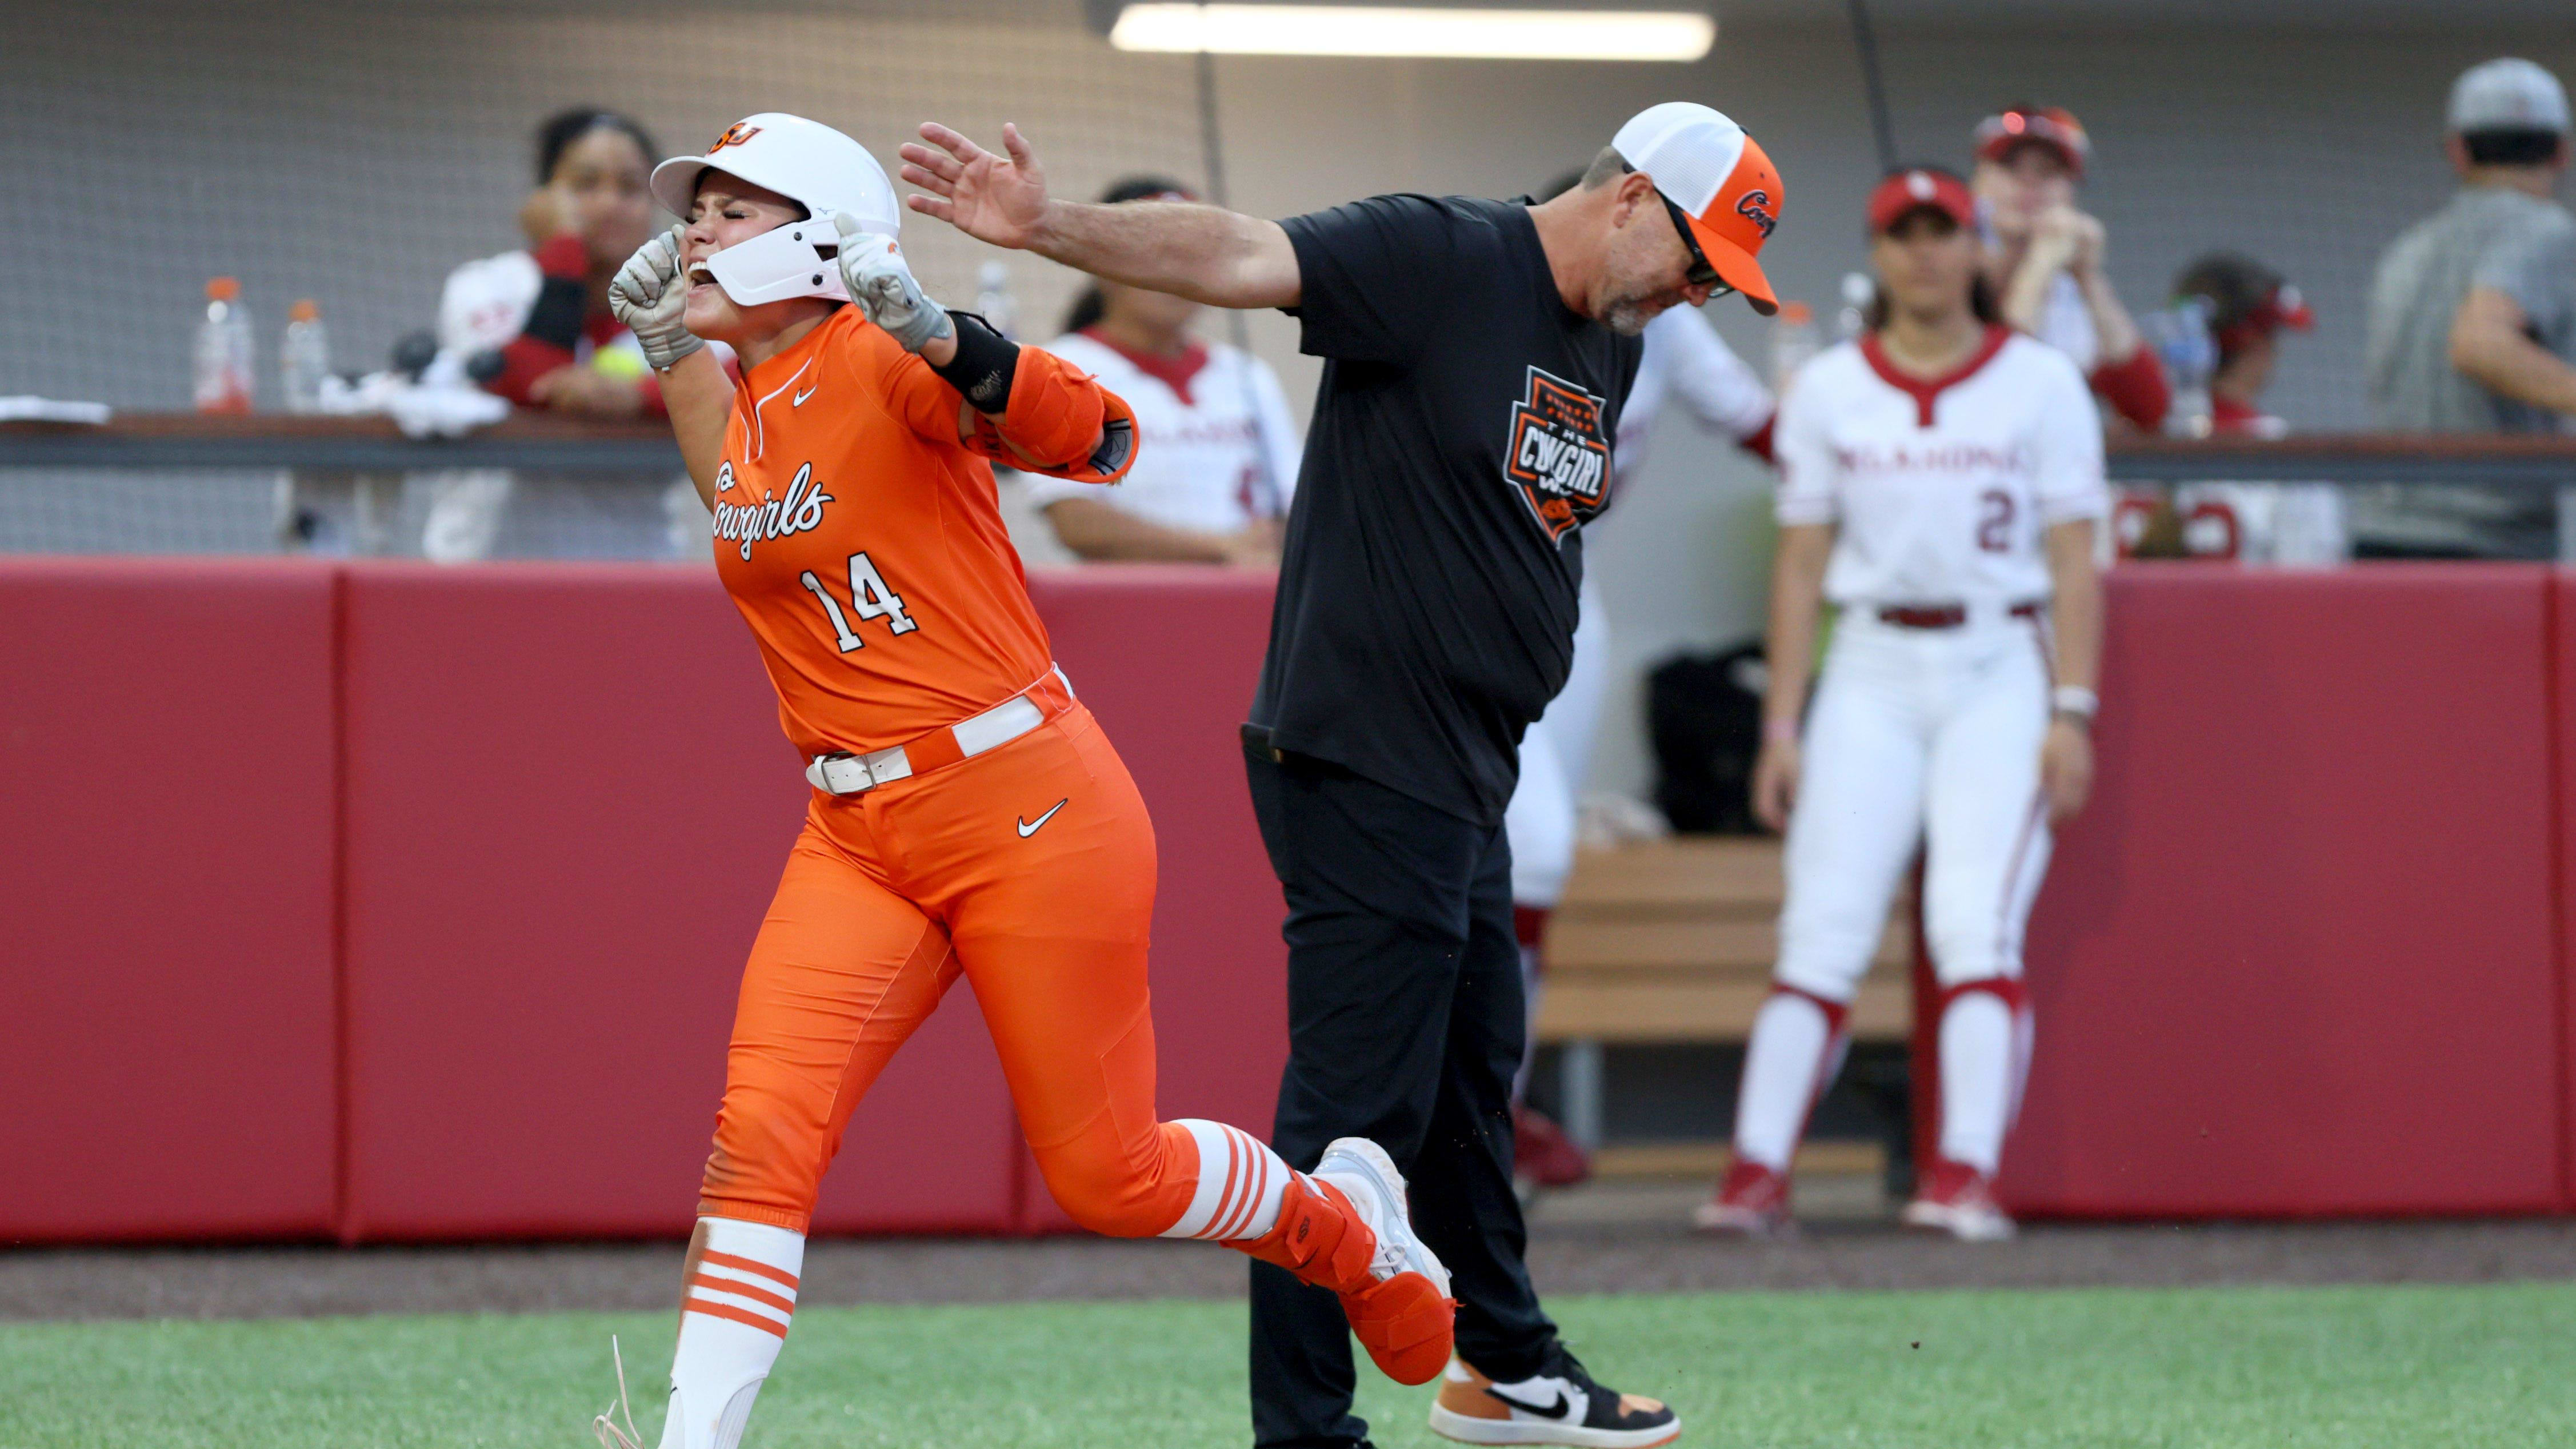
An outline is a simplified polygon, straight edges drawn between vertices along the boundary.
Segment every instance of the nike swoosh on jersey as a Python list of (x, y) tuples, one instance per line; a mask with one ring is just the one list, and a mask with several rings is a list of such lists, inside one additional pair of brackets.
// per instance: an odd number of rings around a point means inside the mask
[(1024, 817), (1018, 819), (1017, 826), (1020, 837), (1025, 839), (1031, 836), (1069, 803), (1069, 796), (1049, 809), (1034, 823), (1027, 821)]
[(1545, 1404), (1532, 1403), (1506, 1394), (1499, 1389), (1489, 1386), (1486, 1390), (1488, 1395), (1510, 1406), (1544, 1418), (1562, 1419), (1568, 1416), (1572, 1407), (1571, 1400), (1563, 1388), (1556, 1389), (1553, 1403)]
[(818, 390), (819, 383), (816, 387), (806, 389), (793, 395), (791, 402), (791, 407), (799, 407)]

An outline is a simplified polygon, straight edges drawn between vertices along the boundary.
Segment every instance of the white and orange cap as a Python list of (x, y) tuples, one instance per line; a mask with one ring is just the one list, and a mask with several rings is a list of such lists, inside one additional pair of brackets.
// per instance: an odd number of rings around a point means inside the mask
[(1743, 295), (1756, 311), (1767, 316), (1777, 312), (1775, 293), (1755, 259), (1777, 224), (1784, 193), (1778, 173), (1761, 147), (1726, 115), (1694, 102), (1666, 102), (1633, 116), (1616, 134), (1611, 145), (1631, 168), (1650, 177), (1660, 193), (1682, 213), (1692, 239), (1721, 279)]

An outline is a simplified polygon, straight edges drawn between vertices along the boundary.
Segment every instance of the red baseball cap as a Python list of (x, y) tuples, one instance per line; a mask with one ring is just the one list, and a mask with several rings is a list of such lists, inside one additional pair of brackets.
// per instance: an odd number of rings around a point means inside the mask
[(1884, 234), (1904, 217), (1918, 210), (1933, 210), (1949, 217), (1962, 230), (1974, 227), (1977, 205), (1968, 184), (1955, 174), (1937, 167), (1909, 167), (1888, 174), (1872, 191), (1866, 207), (1870, 234)]
[(1689, 236), (1724, 283), (1741, 293), (1756, 312), (1768, 316), (1778, 311), (1774, 292), (1756, 258), (1777, 223), (1784, 192), (1778, 173), (1760, 146), (1728, 117), (1704, 105), (1667, 101), (1633, 116), (1616, 134), (1611, 146), (1634, 171), (1645, 173), (1686, 222)]
[(2089, 138), (2079, 120), (2065, 108), (2016, 106), (1987, 118), (1974, 129), (1975, 155), (1981, 160), (2000, 161), (2022, 143), (2042, 144), (2057, 152), (2077, 179), (2083, 178), (2090, 151)]

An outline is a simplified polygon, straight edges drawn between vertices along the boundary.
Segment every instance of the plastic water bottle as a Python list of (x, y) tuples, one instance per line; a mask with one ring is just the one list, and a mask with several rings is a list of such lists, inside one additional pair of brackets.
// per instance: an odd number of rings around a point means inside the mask
[(2172, 383), (2172, 404), (2165, 419), (2164, 432), (2176, 436), (2207, 436), (2212, 430), (2213, 405), (2209, 389), (2217, 360), (2217, 345), (2209, 324), (2209, 307), (2203, 298), (2192, 296), (2179, 299), (2169, 309), (2140, 318), (2140, 328), (2158, 355)]
[(1820, 340), (1811, 307), (1800, 301), (1782, 301), (1772, 324), (1770, 342), (1773, 383), (1775, 390), (1785, 391), (1796, 372), (1820, 351)]
[(331, 370), (327, 335), (315, 301), (303, 298), (292, 305), (280, 346), (281, 385), (285, 406), (290, 413), (307, 414), (319, 412), (322, 382)]
[(986, 261), (980, 265), (976, 310), (994, 330), (1006, 339), (1017, 340), (1015, 303), (1009, 286), (1009, 271), (1007, 265), (999, 261)]
[(196, 336), (194, 352), (193, 393), (195, 408), (202, 413), (246, 414), (252, 411), (254, 339), (250, 319), (240, 300), (239, 282), (231, 277), (216, 277), (206, 284), (207, 309)]
[(1840, 288), (1843, 304), (1838, 314), (1836, 329), (1838, 340), (1849, 341), (1857, 338), (1866, 326), (1867, 311), (1876, 294), (1876, 283), (1868, 274), (1853, 271), (1842, 278)]

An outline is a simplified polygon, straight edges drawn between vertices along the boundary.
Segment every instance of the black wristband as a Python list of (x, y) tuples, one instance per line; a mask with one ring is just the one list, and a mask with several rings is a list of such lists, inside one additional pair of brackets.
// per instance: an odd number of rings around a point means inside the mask
[(538, 296), (522, 329), (522, 335), (570, 352), (576, 350), (582, 336), (587, 304), (585, 284), (578, 278), (544, 278)]
[(956, 344), (953, 357), (946, 365), (933, 365), (933, 371), (956, 388), (977, 411), (994, 415), (1006, 412), (1019, 352), (1018, 345), (1001, 336), (981, 316), (970, 312), (950, 310)]

